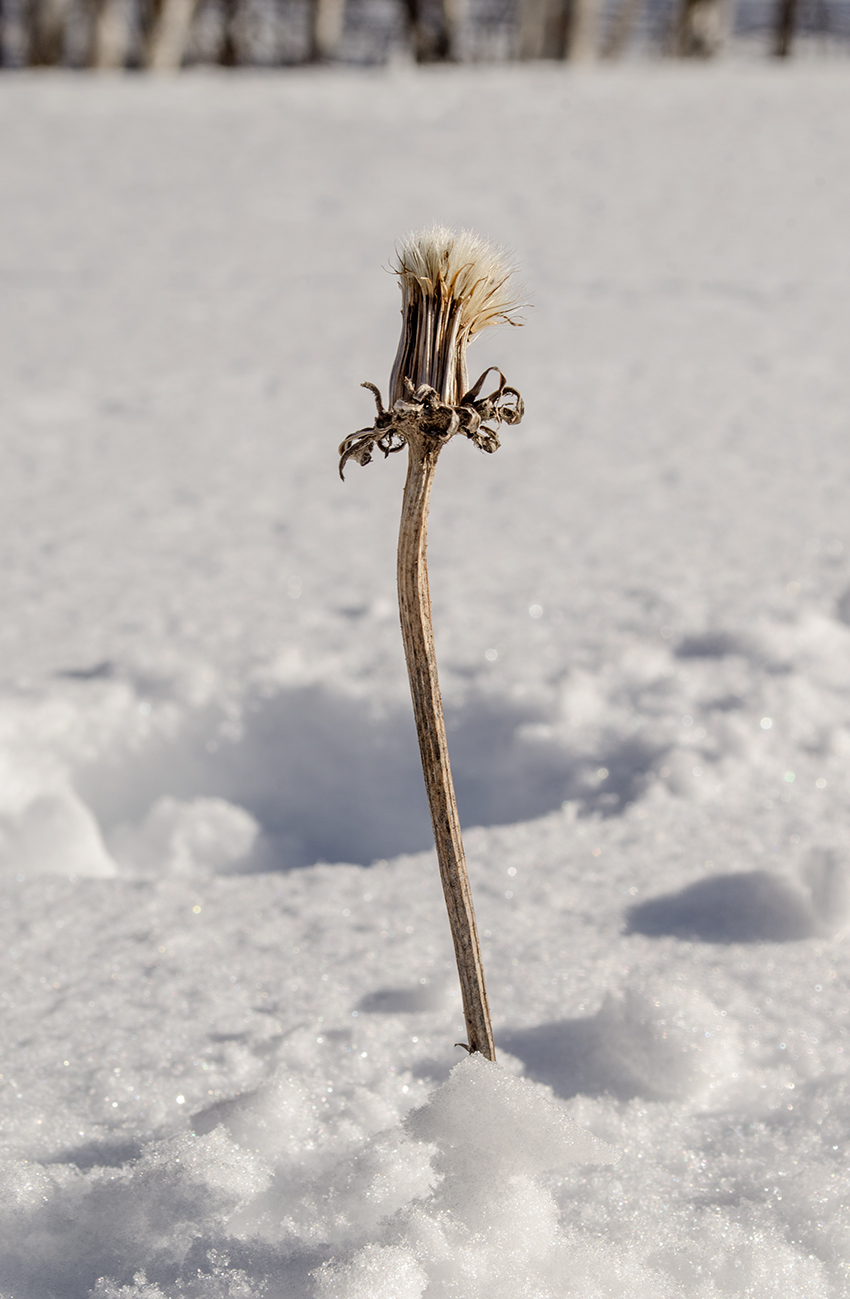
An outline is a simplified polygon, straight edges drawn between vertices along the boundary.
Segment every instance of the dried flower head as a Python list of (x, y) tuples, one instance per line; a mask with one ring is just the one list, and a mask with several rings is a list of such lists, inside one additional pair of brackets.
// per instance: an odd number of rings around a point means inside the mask
[(455, 406), (467, 391), (466, 347), (473, 336), (491, 325), (505, 322), (515, 324), (518, 299), (511, 285), (512, 269), (503, 252), (470, 231), (454, 232), (444, 227), (437, 226), (408, 236), (397, 250), (397, 271), (403, 296), (403, 328), (390, 382), (390, 405), (405, 396), (404, 379), (410, 379), (415, 390), (424, 384), (434, 389), (445, 403)]
[[(473, 336), (496, 323), (519, 324), (515, 314), (519, 303), (511, 284), (512, 269), (502, 252), (469, 231), (456, 232), (437, 226), (406, 238), (397, 250), (397, 270), (403, 297), (401, 338), (391, 377), (389, 408), (385, 410), (379, 390), (371, 383), (364, 384), (374, 395), (378, 412), (372, 427), (359, 430), (340, 444), (340, 476), (350, 458), (363, 465), (370, 463), (375, 446), (386, 456), (423, 436), (436, 446), (460, 432), (486, 453), (499, 449), (498, 427), (520, 423), (524, 411), (521, 396), (495, 367), (488, 368), (470, 387), (466, 363), (466, 347)], [(493, 371), (500, 377), (492, 393), (481, 395), (485, 379)]]

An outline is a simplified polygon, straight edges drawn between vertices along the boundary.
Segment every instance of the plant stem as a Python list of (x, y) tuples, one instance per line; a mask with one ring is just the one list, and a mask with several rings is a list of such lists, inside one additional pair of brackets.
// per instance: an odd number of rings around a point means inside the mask
[(401, 627), (423, 770), (441, 876), (455, 950), (470, 1052), (479, 1052), (493, 1062), (495, 1055), (480, 949), (451, 772), (434, 645), (426, 553), (429, 500), (441, 442), (422, 434), (408, 440), (409, 461), (400, 522), (397, 576)]

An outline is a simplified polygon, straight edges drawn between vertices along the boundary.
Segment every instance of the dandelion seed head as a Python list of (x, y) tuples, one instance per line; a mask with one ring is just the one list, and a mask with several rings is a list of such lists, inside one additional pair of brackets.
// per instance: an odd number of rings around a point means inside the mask
[(485, 328), (500, 323), (517, 324), (516, 311), (520, 303), (511, 283), (513, 270), (504, 252), (468, 230), (456, 231), (437, 225), (409, 235), (398, 245), (396, 266), (402, 291), (402, 334), (390, 382), (391, 404), (404, 395), (404, 379), (410, 379), (415, 389), (424, 384), (434, 388), (444, 401), (455, 405), (467, 390), (466, 348), (470, 340)]
[(397, 262), (395, 269), (402, 283), (403, 290), (416, 284), (426, 294), (457, 302), (461, 308), (460, 330), (469, 338), (491, 325), (507, 322), (515, 324), (519, 299), (512, 285), (514, 270), (505, 252), (469, 230), (454, 231), (444, 226), (435, 225), (427, 229), (407, 235), (397, 248)]

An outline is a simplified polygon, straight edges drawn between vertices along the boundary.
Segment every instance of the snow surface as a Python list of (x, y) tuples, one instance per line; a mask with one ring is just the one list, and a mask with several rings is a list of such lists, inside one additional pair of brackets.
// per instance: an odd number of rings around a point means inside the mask
[[(309, 1299), (721, 1299), (842, 1299), (850, 1287), (848, 873), (850, 368), (850, 82), (841, 68), (630, 68), (576, 76), (554, 67), (185, 76), (177, 81), (9, 74), (0, 81), (3, 680), (0, 704), (3, 1055), (0, 1293), (7, 1299)], [(396, 347), (398, 292), (386, 268), (397, 236), (433, 220), (474, 227), (516, 251), (527, 288), (527, 328), (490, 334), (473, 346), (470, 367), (498, 363), (526, 397), (528, 416), (493, 458), (453, 442), (439, 466), (432, 517), (432, 586), (450, 733), (500, 1058), (498, 1069), (455, 1048), (464, 1028), (421, 785), (394, 606), (394, 551), (403, 457), (336, 477), (336, 444), (373, 415), (361, 379), (385, 383)]]

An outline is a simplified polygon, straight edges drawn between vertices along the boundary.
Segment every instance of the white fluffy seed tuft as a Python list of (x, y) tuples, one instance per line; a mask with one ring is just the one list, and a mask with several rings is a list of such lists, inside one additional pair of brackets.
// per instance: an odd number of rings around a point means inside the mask
[(518, 323), (514, 317), (520, 301), (511, 285), (513, 269), (504, 252), (469, 230), (454, 231), (446, 227), (435, 225), (422, 231), (409, 234), (398, 247), (396, 269), (404, 289), (417, 284), (425, 294), (458, 303), (461, 308), (460, 329), (465, 338), (470, 338), (485, 328), (498, 323)]
[(444, 402), (454, 406), (468, 390), (466, 347), (473, 337), (487, 327), (499, 323), (519, 323), (514, 316), (519, 302), (511, 286), (512, 268), (503, 252), (470, 231), (456, 232), (438, 225), (409, 236), (398, 247), (396, 268), (402, 291), (402, 333), (390, 381), (390, 406), (406, 396), (405, 382), (410, 382), (415, 390), (424, 385), (434, 388)]

